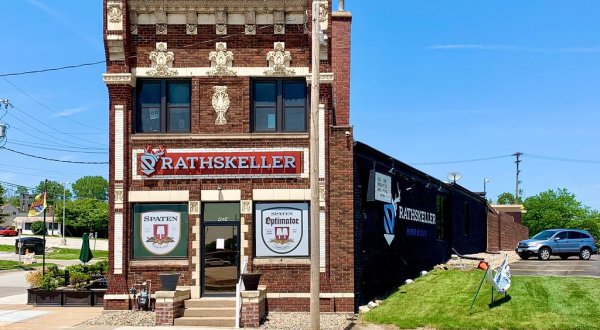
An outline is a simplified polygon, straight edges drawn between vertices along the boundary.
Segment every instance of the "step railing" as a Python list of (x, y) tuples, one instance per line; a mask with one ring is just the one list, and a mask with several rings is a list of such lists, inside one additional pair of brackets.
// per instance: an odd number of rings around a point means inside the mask
[[(240, 326), (241, 310), (241, 291), (244, 289), (242, 279), (240, 274), (236, 286), (236, 311), (235, 328), (239, 328)], [(242, 266), (240, 270), (240, 273), (246, 273), (248, 269), (248, 259), (245, 257), (243, 257), (243, 262)]]

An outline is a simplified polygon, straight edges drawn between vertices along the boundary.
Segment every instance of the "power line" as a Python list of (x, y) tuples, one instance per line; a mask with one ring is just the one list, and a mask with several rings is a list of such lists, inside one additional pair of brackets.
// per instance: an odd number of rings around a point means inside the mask
[[(16, 139), (11, 139), (11, 142), (29, 143), (33, 143), (37, 146), (38, 146), (61, 147), (80, 150), (90, 150), (103, 151), (107, 152), (108, 148), (85, 147), (75, 147), (66, 145), (58, 144), (51, 144), (35, 141), (27, 141)], [(25, 133), (21, 129), (16, 129), (19, 131)]]
[(106, 154), (109, 152), (105, 151), (103, 152), (97, 151), (92, 151), (72, 150), (63, 149), (48, 147), (43, 147), (38, 145), (34, 145), (22, 143), (18, 143), (11, 140), (10, 143), (11, 144), (34, 148), (42, 148), (46, 150), (50, 150), (67, 152), (76, 153), (97, 154)]
[(70, 65), (52, 68), (43, 69), (26, 71), (0, 74), (0, 77), (16, 76), (30, 74), (41, 73), (46, 72), (63, 70), (96, 65), (105, 63), (106, 61), (102, 60), (102, 61), (93, 62)]
[[(60, 115), (60, 113), (42, 103), (27, 93), (19, 87), (10, 81), (6, 78), (3, 77), (4, 80), (24, 95), (39, 105), (53, 113), (60, 116)], [(101, 131), (105, 131), (106, 130), (102, 129), (88, 125), (64, 116), (61, 116), (62, 117), (72, 122), (82, 126)], [(68, 133), (64, 133), (62, 134), (66, 134)]]
[(51, 161), (67, 163), (82, 164), (91, 165), (104, 164), (108, 164), (108, 162), (92, 162), (72, 161), (62, 160), (43, 157), (29, 154), (11, 149), (4, 146), (4, 147), (1, 148), (12, 152), (15, 153), (30, 157), (35, 158)]
[(511, 157), (514, 155), (500, 155), (502, 156), (497, 156), (481, 158), (462, 160), (445, 161), (435, 162), (415, 163), (411, 163), (411, 165), (437, 165), (450, 164), (463, 163), (476, 162), (490, 160), (504, 158)]
[(525, 153), (524, 156), (525, 157), (536, 159), (547, 160), (564, 162), (579, 163), (588, 163), (595, 164), (600, 163), (600, 160), (589, 160), (577, 159), (558, 157), (547, 156), (531, 154)]

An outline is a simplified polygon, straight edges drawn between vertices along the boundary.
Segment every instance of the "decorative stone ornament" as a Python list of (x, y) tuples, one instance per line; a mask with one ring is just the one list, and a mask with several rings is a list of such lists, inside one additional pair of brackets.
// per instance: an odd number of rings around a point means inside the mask
[(212, 104), (213, 108), (217, 114), (217, 117), (215, 121), (215, 125), (223, 125), (227, 124), (226, 114), (229, 108), (230, 102), (226, 86), (213, 86), (214, 93), (212, 99)]
[(255, 35), (256, 33), (256, 12), (252, 10), (253, 11), (246, 11), (245, 14), (245, 34), (248, 35)]
[(266, 58), (269, 63), (269, 68), (264, 73), (269, 76), (287, 76), (295, 74), (294, 70), (290, 69), (290, 62), (292, 58), (290, 52), (285, 50), (285, 42), (274, 42), (274, 51), (269, 51)]
[(319, 5), (320, 8), (319, 13), (319, 20), (320, 28), (323, 32), (324, 31), (328, 29), (328, 21), (329, 15), (328, 8), (328, 4), (325, 0), (325, 2), (320, 2)]
[(227, 34), (227, 12), (223, 10), (219, 10), (215, 12), (216, 26), (216, 34), (219, 35), (223, 35)]
[(197, 33), (197, 29), (198, 17), (196, 12), (191, 11), (186, 13), (186, 33), (189, 35), (196, 35)]
[(117, 1), (111, 0), (113, 1), (107, 1), (106, 7), (107, 23), (107, 29), (111, 31), (123, 31), (123, 10), (121, 1)]
[(191, 215), (199, 215), (200, 213), (200, 202), (198, 201), (189, 201), (189, 206), (188, 213)]
[(160, 35), (167, 34), (167, 15), (166, 11), (162, 10), (157, 10), (159, 11), (155, 11), (156, 32), (156, 34)]
[(285, 34), (285, 12), (283, 11), (274, 11), (273, 14), (274, 30), (274, 34)]
[(130, 33), (133, 35), (137, 35), (138, 33), (138, 13), (134, 10), (129, 10), (129, 15), (130, 29)]
[(240, 214), (252, 214), (252, 200), (241, 200), (240, 204), (241, 208)]
[(149, 57), (152, 62), (152, 69), (147, 71), (147, 75), (152, 76), (175, 76), (178, 74), (176, 70), (171, 69), (174, 58), (174, 53), (171, 51), (167, 51), (167, 42), (156, 42), (156, 51), (152, 51), (149, 56)]
[(209, 55), (209, 59), (211, 62), (211, 70), (207, 72), (208, 75), (213, 76), (234, 76), (237, 74), (231, 69), (233, 58), (233, 52), (227, 50), (227, 46), (225, 42), (216, 42), (216, 51), (212, 51)]

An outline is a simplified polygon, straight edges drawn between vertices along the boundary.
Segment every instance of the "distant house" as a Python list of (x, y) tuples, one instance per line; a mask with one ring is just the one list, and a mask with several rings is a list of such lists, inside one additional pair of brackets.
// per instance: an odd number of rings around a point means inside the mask
[[(22, 216), (18, 216), (13, 220), (12, 224), (16, 227), (18, 222), (21, 221), (23, 222), (22, 234), (33, 234), (31, 228), (31, 224), (36, 221), (42, 221), (44, 220), (43, 216), (32, 217)], [(54, 222), (54, 217), (50, 216), (46, 216), (46, 222), (47, 234), (62, 235), (61, 231), (62, 227), (59, 218), (59, 222)]]
[(19, 209), (12, 205), (8, 204), (3, 206), (0, 209), (0, 224), (8, 226), (13, 224), (13, 220), (21, 213)]

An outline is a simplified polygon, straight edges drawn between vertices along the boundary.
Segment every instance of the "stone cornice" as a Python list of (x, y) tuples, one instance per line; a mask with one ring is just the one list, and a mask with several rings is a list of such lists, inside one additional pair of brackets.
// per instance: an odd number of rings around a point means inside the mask
[(106, 73), (102, 75), (104, 83), (107, 85), (124, 84), (131, 85), (129, 86), (135, 87), (136, 82), (136, 78), (130, 73)]
[(159, 10), (164, 10), (168, 12), (184, 12), (188, 11), (207, 12), (213, 12), (216, 10), (237, 11), (242, 12), (247, 9), (252, 9), (266, 11), (278, 10), (295, 11), (308, 9), (306, 0), (207, 0), (203, 1), (191, 0), (129, 0), (127, 3), (130, 9), (140, 12), (151, 12)]

